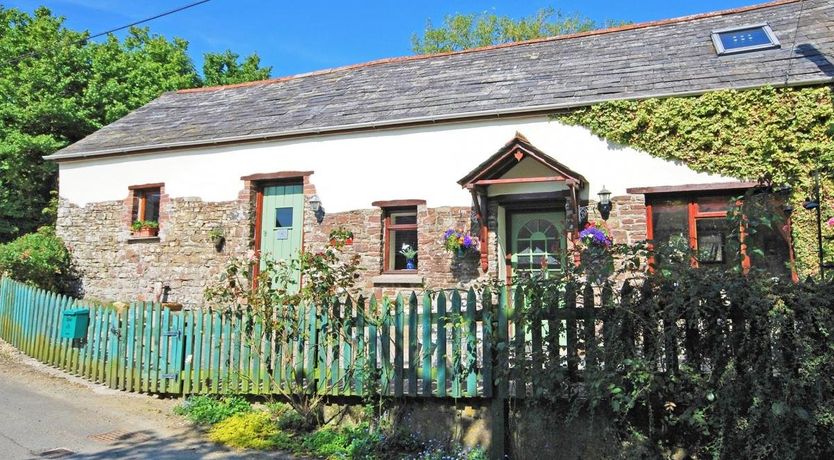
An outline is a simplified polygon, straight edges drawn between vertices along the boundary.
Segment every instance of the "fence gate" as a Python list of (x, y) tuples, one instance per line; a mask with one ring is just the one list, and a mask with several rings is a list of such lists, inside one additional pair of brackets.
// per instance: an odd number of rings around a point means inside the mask
[(125, 368), (124, 373), (119, 372), (119, 388), (131, 391), (138, 391), (156, 393), (180, 393), (182, 388), (183, 350), (183, 320), (181, 312), (173, 312), (159, 304), (145, 303), (134, 303), (125, 311), (120, 314), (122, 321), (118, 359), (120, 368)]

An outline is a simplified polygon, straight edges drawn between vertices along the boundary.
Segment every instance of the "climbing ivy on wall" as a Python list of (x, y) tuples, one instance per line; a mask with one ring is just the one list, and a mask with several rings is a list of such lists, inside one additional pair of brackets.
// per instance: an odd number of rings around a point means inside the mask
[[(762, 88), (747, 90), (721, 90), (697, 96), (633, 101), (612, 101), (554, 115), (554, 119), (567, 124), (584, 126), (600, 137), (615, 143), (630, 146), (664, 159), (683, 161), (696, 171), (722, 174), (742, 179), (756, 180), (762, 177), (771, 177), (776, 184), (788, 184), (793, 187), (792, 204), (796, 210), (793, 214), (793, 235), (798, 267), (801, 274), (814, 274), (817, 269), (816, 223), (814, 213), (802, 210), (801, 204), (813, 187), (812, 171), (822, 170), (823, 219), (834, 215), (834, 140), (831, 135), (834, 130), (834, 87), (819, 86), (798, 88)], [(827, 261), (834, 262), (834, 244), (827, 239)], [(834, 230), (824, 229), (825, 234), (834, 236)]]

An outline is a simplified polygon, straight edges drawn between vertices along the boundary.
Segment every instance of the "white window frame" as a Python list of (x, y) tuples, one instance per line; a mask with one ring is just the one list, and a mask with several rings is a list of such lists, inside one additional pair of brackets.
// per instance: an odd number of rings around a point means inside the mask
[[(716, 30), (712, 31), (711, 36), (715, 48), (718, 55), (724, 55), (740, 53), (759, 50), (779, 48), (781, 44), (770, 26), (766, 23), (755, 24)], [(749, 29), (755, 29), (760, 27), (771, 42), (768, 44), (755, 45), (736, 48), (729, 50), (725, 49), (721, 40), (720, 34), (734, 32)]]

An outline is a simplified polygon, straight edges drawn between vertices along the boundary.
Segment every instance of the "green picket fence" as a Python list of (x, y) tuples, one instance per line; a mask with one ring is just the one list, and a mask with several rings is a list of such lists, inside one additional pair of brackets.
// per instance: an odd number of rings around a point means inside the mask
[[(180, 378), (182, 362), (182, 314), (170, 312), (158, 304), (136, 303), (123, 310), (93, 304), (27, 286), (7, 279), (0, 280), (0, 337), (33, 358), (76, 375), (115, 389), (156, 393), (181, 393)], [(60, 329), (64, 311), (77, 308), (89, 308), (89, 324), (85, 338), (73, 340), (60, 338)]]
[[(372, 382), (383, 382), (379, 391), (394, 396), (427, 397), (521, 397), (533, 391), (520, 369), (535, 370), (544, 358), (562, 361), (569, 374), (596, 363), (592, 353), (585, 353), (585, 345), (595, 344), (604, 329), (601, 309), (594, 307), (594, 293), (586, 291), (581, 297), (569, 289), (549, 316), (529, 319), (527, 325), (513, 325), (514, 310), (524, 307), (522, 295), (511, 296), (505, 289), (495, 295), (473, 291), (401, 296), (393, 300), (344, 299), (324, 308), (298, 308), (289, 329), (295, 333), (280, 337), (263, 333), (264, 327), (246, 314), (203, 310), (170, 311), (157, 303), (136, 302), (123, 309), (104, 307), (37, 289), (5, 278), (0, 283), (0, 337), (39, 361), (112, 388), (135, 392), (184, 394), (221, 393), (269, 394), (290, 391), (306, 391), (340, 395), (358, 395)], [(91, 310), (86, 338), (75, 340), (61, 339), (59, 333), (64, 310), (81, 307)], [(498, 370), (520, 370), (500, 379)]]

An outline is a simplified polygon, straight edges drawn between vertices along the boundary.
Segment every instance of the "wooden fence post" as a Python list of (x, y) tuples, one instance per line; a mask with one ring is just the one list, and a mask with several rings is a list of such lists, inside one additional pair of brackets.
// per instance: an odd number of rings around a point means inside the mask
[[(509, 342), (509, 335), (507, 311), (508, 307), (508, 290), (505, 286), (500, 291), (496, 312), (497, 322), (493, 340), (490, 341), (494, 348), (493, 357), (494, 369), (498, 369), (498, 374), (491, 384), (494, 386), (493, 396), (490, 407), (492, 421), (491, 426), (491, 432), (490, 457), (496, 460), (505, 458), (508, 452), (507, 439), (507, 434), (509, 430), (509, 423), (507, 402), (508, 392), (509, 362), (508, 358)], [(491, 305), (484, 303), (484, 310), (491, 309)], [(484, 341), (488, 340), (485, 334)]]

